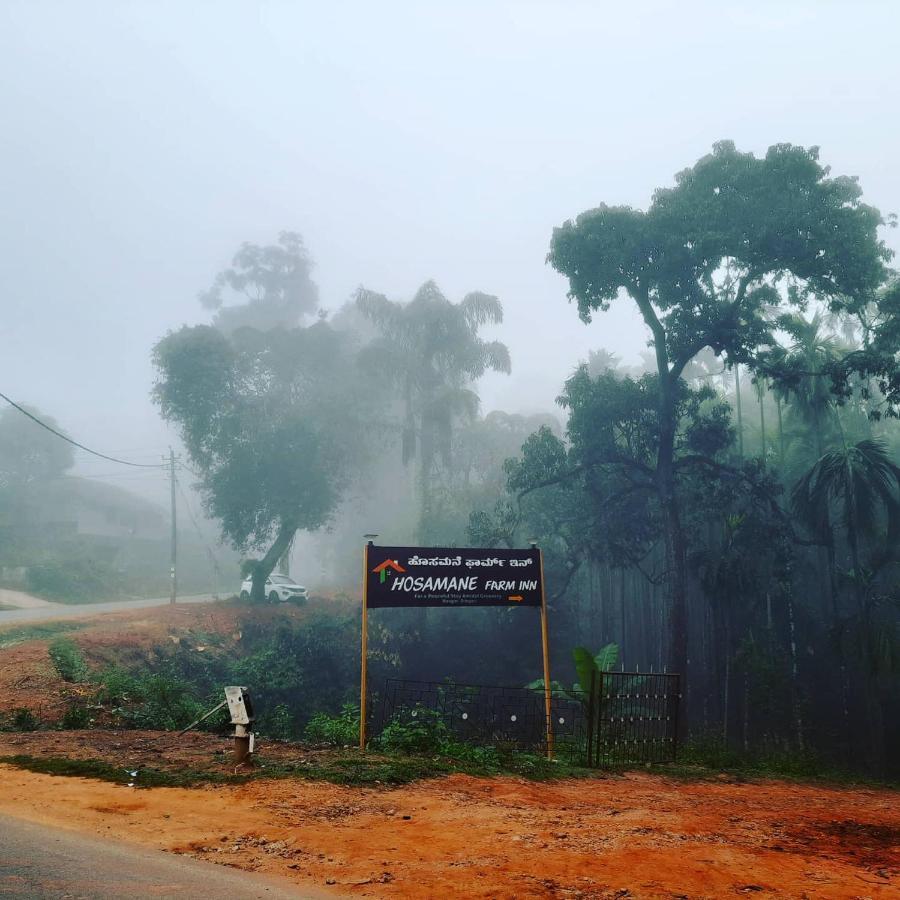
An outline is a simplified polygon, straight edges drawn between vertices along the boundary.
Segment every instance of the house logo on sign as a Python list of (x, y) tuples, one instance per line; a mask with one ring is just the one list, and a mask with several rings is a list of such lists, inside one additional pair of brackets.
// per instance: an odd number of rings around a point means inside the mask
[(405, 573), (406, 571), (396, 560), (387, 559), (372, 570), (372, 574), (379, 574), (379, 579), (381, 584), (385, 583), (389, 570), (398, 573)]

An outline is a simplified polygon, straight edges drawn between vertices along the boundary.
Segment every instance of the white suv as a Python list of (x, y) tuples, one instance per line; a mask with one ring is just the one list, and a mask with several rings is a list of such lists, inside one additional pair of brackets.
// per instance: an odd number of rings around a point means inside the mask
[[(308, 592), (307, 588), (296, 583), (288, 576), (273, 573), (265, 582), (265, 593), (268, 600), (273, 603), (295, 600), (308, 600)], [(252, 579), (247, 579), (242, 582), (240, 596), (241, 600), (247, 602), (250, 598), (252, 587)]]

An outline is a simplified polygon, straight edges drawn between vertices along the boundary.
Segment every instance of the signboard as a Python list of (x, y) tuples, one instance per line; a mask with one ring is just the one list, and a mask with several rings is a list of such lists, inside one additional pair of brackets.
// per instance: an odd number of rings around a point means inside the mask
[(454, 607), (541, 606), (543, 593), (540, 551), (535, 548), (524, 550), (462, 548), (381, 547), (369, 544), (366, 556), (366, 605), (370, 608), (403, 607)]
[(364, 569), (361, 634), (360, 717), (359, 744), (361, 751), (366, 749), (367, 720), (368, 612), (369, 608), (406, 607), (493, 607), (526, 606), (539, 609), (542, 646), (547, 746), (548, 758), (553, 754), (553, 740), (547, 611), (544, 595), (542, 556), (540, 550), (533, 546), (527, 550), (463, 548), (381, 547), (370, 542), (365, 546), (363, 558)]

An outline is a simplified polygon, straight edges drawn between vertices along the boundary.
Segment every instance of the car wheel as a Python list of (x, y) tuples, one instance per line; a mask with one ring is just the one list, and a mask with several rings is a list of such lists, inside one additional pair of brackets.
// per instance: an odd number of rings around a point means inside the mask
[(278, 603), (280, 598), (276, 591), (272, 591), (269, 595), (269, 602), (274, 603)]
[(241, 591), (240, 596), (241, 603), (242, 602), (248, 602), (250, 598), (250, 594), (246, 591)]

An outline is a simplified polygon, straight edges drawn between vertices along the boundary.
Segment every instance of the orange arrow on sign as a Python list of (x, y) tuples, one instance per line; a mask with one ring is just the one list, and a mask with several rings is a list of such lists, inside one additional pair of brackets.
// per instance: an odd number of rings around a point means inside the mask
[(523, 596), (519, 595), (512, 595), (508, 598), (512, 601), (520, 602), (524, 599)]

